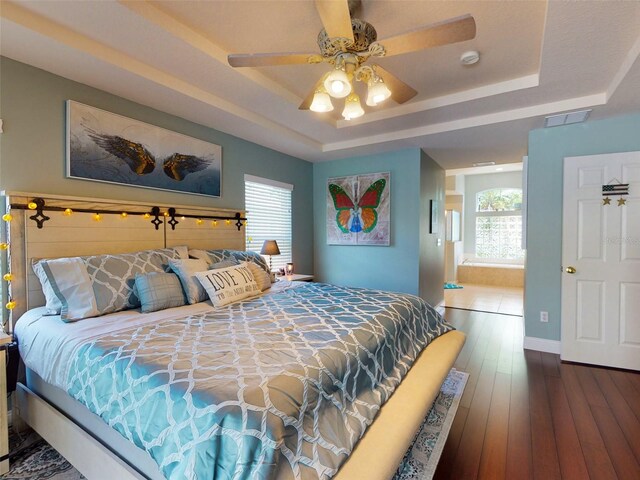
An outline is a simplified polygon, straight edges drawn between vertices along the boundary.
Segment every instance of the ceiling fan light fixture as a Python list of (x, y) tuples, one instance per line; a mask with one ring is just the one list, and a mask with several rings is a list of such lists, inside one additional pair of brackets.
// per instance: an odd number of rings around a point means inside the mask
[(391, 96), (391, 92), (384, 82), (382, 78), (378, 77), (377, 79), (369, 82), (368, 87), (368, 92), (366, 102), (367, 106), (375, 106), (381, 103), (387, 99)]
[(355, 93), (351, 93), (345, 100), (345, 106), (342, 114), (345, 120), (350, 120), (364, 115), (364, 110), (361, 105), (359, 96)]
[(332, 111), (334, 108), (330, 97), (324, 88), (321, 88), (316, 91), (314, 95), (313, 100), (309, 108), (312, 111), (321, 113), (326, 112)]
[(324, 81), (324, 86), (329, 95), (335, 98), (345, 98), (351, 93), (352, 89), (351, 83), (346, 72), (340, 69), (336, 69), (330, 73)]

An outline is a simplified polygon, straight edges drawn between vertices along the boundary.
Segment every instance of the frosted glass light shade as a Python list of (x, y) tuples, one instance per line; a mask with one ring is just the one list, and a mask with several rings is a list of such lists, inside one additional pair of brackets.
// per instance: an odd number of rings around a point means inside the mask
[(324, 86), (329, 95), (335, 98), (342, 98), (346, 97), (351, 93), (352, 87), (347, 74), (343, 70), (337, 69), (330, 73), (324, 81)]
[(312, 103), (309, 107), (311, 111), (318, 112), (328, 112), (334, 109), (330, 96), (324, 91), (317, 91), (314, 95)]
[(342, 114), (345, 119), (349, 120), (360, 117), (365, 113), (360, 103), (359, 95), (352, 93), (347, 98), (345, 101), (345, 106)]
[(382, 79), (369, 83), (368, 88), (368, 92), (366, 102), (367, 106), (375, 106), (379, 104), (391, 96), (391, 92)]

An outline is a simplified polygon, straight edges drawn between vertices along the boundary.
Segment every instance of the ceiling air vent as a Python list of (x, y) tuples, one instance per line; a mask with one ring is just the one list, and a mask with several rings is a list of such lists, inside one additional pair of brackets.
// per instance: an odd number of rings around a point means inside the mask
[(490, 166), (495, 165), (495, 162), (493, 161), (489, 161), (487, 162), (483, 162), (473, 163), (473, 167), (477, 167)]
[(545, 117), (545, 128), (565, 125), (584, 122), (588, 117), (592, 110), (592, 109), (585, 110), (561, 114), (549, 116)]

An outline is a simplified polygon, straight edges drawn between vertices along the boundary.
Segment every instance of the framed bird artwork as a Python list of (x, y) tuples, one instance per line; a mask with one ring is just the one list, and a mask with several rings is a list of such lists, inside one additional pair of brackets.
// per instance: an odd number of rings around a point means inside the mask
[(369, 245), (388, 246), (390, 242), (390, 172), (330, 178), (327, 183), (327, 243), (335, 245)]
[(97, 181), (216, 197), (221, 197), (222, 159), (221, 147), (214, 144), (73, 101), (67, 100), (67, 177), (72, 178)]

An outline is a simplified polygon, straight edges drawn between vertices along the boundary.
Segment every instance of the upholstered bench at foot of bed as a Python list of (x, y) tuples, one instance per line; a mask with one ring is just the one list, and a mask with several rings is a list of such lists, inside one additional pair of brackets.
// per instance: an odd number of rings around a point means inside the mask
[(355, 448), (334, 479), (339, 480), (365, 479), (370, 480), (387, 480), (392, 478), (437, 395), (441, 386), (455, 362), (467, 336), (461, 331), (450, 331), (432, 341), (423, 351), (389, 400), (383, 406), (373, 422)]

